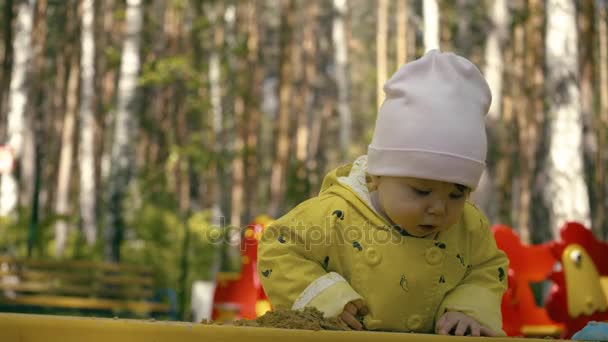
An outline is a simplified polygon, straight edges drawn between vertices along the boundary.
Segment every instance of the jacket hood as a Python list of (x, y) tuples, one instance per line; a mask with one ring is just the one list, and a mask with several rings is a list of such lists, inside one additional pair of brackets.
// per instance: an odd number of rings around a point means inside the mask
[(371, 210), (377, 214), (371, 203), (370, 195), (368, 185), (371, 181), (371, 177), (367, 173), (367, 156), (364, 155), (357, 158), (354, 162), (337, 168), (328, 173), (325, 177), (321, 186), (320, 195), (326, 193), (333, 193), (343, 198), (356, 207), (364, 206), (367, 210)]

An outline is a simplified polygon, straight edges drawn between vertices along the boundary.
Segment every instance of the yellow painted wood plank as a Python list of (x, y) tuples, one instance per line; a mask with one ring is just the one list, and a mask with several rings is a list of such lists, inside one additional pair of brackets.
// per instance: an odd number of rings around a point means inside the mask
[(119, 288), (104, 288), (102, 284), (74, 285), (53, 281), (45, 282), (21, 282), (12, 284), (10, 283), (0, 283), (0, 290), (46, 294), (59, 294), (71, 296), (80, 296), (89, 297), (94, 296), (131, 299), (147, 298), (151, 298), (154, 294), (153, 290), (137, 286), (123, 286)]
[(25, 279), (42, 281), (47, 280), (63, 280), (75, 283), (84, 283), (99, 282), (114, 285), (123, 285), (121, 284), (148, 286), (153, 286), (155, 281), (152, 277), (132, 275), (108, 275), (92, 273), (78, 273), (73, 270), (69, 272), (65, 271), (59, 272), (47, 270), (42, 271), (38, 270), (18, 270), (16, 271), (0, 271), (0, 276), (12, 276)]
[(541, 342), (545, 339), (515, 338), (479, 338), (417, 334), (373, 332), (312, 331), (207, 325), (190, 323), (113, 319), (89, 318), (0, 313), (0, 341), (37, 342), (57, 341), (66, 342), (171, 342), (238, 342), (242, 341), (253, 342), (285, 341), (294, 342), (412, 342), (416, 341), (427, 342), (466, 342), (486, 340), (496, 342)]
[(153, 273), (151, 268), (146, 266), (126, 264), (114, 263), (98, 262), (82, 260), (46, 260), (24, 259), (18, 259), (5, 256), (0, 256), (0, 263), (4, 263), (10, 265), (22, 265), (39, 267), (60, 268), (69, 268), (73, 269), (76, 268), (89, 270), (92, 269), (96, 269), (109, 271), (139, 273), (150, 275)]
[(82, 298), (63, 296), (39, 295), (34, 296), (18, 296), (15, 298), (2, 298), (0, 301), (9, 304), (14, 304), (50, 307), (56, 307), (78, 309), (122, 310), (142, 313), (151, 312), (168, 312), (170, 305), (163, 303), (159, 303), (135, 301), (127, 301), (91, 298)]

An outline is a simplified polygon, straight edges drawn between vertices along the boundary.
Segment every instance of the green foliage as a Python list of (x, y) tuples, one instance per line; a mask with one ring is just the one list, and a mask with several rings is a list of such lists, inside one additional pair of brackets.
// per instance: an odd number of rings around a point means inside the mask
[[(189, 285), (194, 280), (210, 280), (212, 263), (217, 262), (218, 253), (220, 249), (219, 227), (215, 227), (210, 224), (210, 213), (206, 211), (195, 212), (190, 215), (180, 213), (175, 193), (170, 190), (169, 179), (162, 169), (156, 169), (152, 168), (141, 173), (134, 190), (130, 192), (127, 201), (126, 220), (128, 229), (125, 233), (125, 240), (121, 247), (121, 261), (126, 263), (146, 265), (153, 268), (157, 283), (162, 288), (170, 288), (179, 292), (181, 288), (186, 287), (184, 303), (189, 303)], [(186, 255), (186, 270), (183, 269), (183, 245), (188, 247)], [(169, 157), (165, 164), (169, 165), (178, 157), (175, 153), (176, 157)], [(181, 279), (185, 270), (185, 279)], [(187, 244), (183, 244), (186, 238)]]
[[(62, 220), (66, 222), (68, 227), (73, 226), (77, 219), (76, 215), (62, 215), (52, 214), (44, 217), (33, 227), (33, 231), (30, 231), (31, 217), (31, 210), (28, 208), (19, 207), (14, 218), (4, 216), (0, 216), (0, 254), (22, 258), (27, 257), (28, 242), (31, 238), (33, 245), (32, 256), (37, 258), (56, 257), (55, 252), (55, 234), (54, 227), (56, 223)], [(66, 252), (76, 247), (73, 245), (74, 239), (68, 241), (66, 248)], [(72, 235), (77, 236), (76, 231)]]
[(200, 85), (200, 76), (187, 56), (182, 56), (178, 55), (154, 60), (144, 64), (142, 74), (140, 78), (140, 85), (145, 86), (154, 86), (167, 85), (177, 83), (185, 83), (187, 89), (197, 89)]

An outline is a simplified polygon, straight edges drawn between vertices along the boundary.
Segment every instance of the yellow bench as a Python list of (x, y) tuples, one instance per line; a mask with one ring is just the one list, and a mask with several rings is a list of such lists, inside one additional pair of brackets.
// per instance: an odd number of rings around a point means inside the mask
[(241, 341), (254, 342), (284, 341), (297, 342), (326, 342), (330, 341), (343, 342), (468, 342), (484, 340), (495, 342), (535, 342), (547, 341), (543, 339), (523, 338), (478, 338), (421, 334), (374, 332), (290, 330), (283, 329), (206, 325), (194, 323), (92, 318), (0, 313), (0, 341), (45, 342), (49, 341), (78, 342), (84, 341), (89, 342), (171, 342), (175, 341), (186, 342), (237, 342)]
[(157, 295), (153, 273), (149, 268), (140, 266), (84, 261), (71, 261), (16, 259), (8, 257), (0, 257), (0, 311), (38, 310), (42, 308), (48, 308), (72, 311), (79, 310), (78, 315), (87, 310), (96, 315), (105, 312), (112, 315), (145, 316), (156, 313), (174, 316), (175, 306), (174, 300), (160, 302), (154, 299)]

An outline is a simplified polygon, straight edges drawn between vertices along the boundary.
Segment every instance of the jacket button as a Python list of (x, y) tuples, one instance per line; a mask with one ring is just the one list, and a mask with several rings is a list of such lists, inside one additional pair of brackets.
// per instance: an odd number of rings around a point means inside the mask
[(376, 249), (372, 247), (371, 247), (366, 250), (365, 255), (367, 263), (372, 266), (376, 265), (380, 262), (382, 258), (380, 252)]
[(406, 328), (410, 330), (417, 330), (421, 328), (422, 326), (422, 317), (419, 315), (415, 315), (411, 315), (407, 320), (406, 323)]
[(425, 258), (427, 262), (431, 265), (435, 265), (439, 264), (442, 260), (443, 258), (443, 254), (439, 248), (437, 247), (431, 247), (425, 251)]

